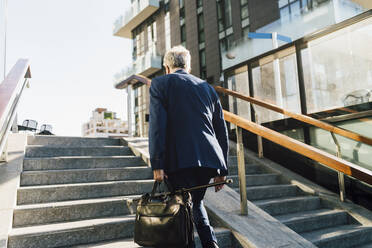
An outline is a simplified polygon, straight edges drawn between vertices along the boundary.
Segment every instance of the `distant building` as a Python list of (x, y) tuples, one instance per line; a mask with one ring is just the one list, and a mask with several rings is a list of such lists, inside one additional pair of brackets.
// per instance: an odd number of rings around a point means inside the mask
[(92, 112), (92, 116), (89, 122), (83, 124), (82, 129), (82, 136), (89, 137), (98, 137), (119, 136), (126, 136), (128, 133), (127, 123), (120, 119), (116, 118), (116, 112), (109, 111), (105, 108), (97, 108)]

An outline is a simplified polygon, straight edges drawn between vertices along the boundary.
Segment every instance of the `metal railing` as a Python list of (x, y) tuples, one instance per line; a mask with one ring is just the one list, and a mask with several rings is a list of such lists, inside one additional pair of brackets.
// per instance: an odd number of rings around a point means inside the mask
[[(341, 158), (341, 148), (335, 134), (337, 134), (356, 141), (370, 145), (372, 145), (372, 139), (347, 130), (343, 129), (304, 115), (291, 112), (272, 104), (267, 103), (262, 101), (219, 86), (215, 86), (216, 91), (250, 102), (252, 104), (257, 105), (288, 116), (307, 124), (309, 124), (330, 132), (336, 146), (337, 150), (336, 156), (293, 139), (273, 130), (269, 129), (224, 110), (225, 120), (237, 126), (238, 165), (239, 174), (240, 188), (245, 188), (244, 157), (244, 153), (239, 151), (240, 147), (243, 147), (242, 138), (242, 128), (257, 135), (259, 139), (265, 138), (288, 149), (296, 152), (313, 160), (329, 167), (337, 171), (338, 177), (341, 201), (345, 201), (345, 191), (344, 174), (351, 176), (361, 181), (372, 185), (372, 172), (364, 168), (349, 162)], [(258, 143), (258, 149), (260, 157), (262, 157), (262, 141)], [(246, 201), (246, 196), (241, 193), (241, 199)], [(242, 214), (246, 214), (243, 204), (242, 206)]]
[(19, 59), (17, 62), (0, 85), (0, 161), (7, 161), (7, 142), (10, 131), (13, 124), (16, 120), (17, 113), (17, 109), (19, 102), (21, 96), (25, 87), (28, 86), (28, 82), (31, 77), (29, 60), (25, 59)]

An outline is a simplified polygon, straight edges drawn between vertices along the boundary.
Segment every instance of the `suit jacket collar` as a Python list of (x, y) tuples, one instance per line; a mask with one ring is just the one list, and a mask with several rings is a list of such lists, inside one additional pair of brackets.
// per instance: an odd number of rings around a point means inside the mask
[(185, 74), (189, 74), (183, 69), (178, 69), (178, 70), (173, 73)]

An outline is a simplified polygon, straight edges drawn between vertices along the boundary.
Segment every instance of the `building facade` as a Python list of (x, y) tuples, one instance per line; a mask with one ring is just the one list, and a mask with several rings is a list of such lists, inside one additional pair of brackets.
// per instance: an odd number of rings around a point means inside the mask
[[(128, 105), (129, 135), (142, 136), (148, 136), (148, 122), (149, 106), (148, 86), (132, 76), (139, 74), (150, 78), (163, 74), (162, 65), (162, 57), (167, 49), (182, 44), (190, 51), (192, 56), (191, 73), (206, 80), (210, 83), (216, 85), (220, 85), (224, 82), (223, 71), (246, 60), (273, 49), (273, 40), (256, 40), (249, 37), (251, 33), (263, 33), (267, 34), (278, 33), (292, 40), (298, 39), (310, 33), (352, 17), (360, 13), (364, 10), (359, 1), (345, 0), (131, 0), (131, 7), (124, 15), (119, 17), (114, 25), (113, 35), (133, 40), (132, 53), (133, 65), (119, 73), (115, 77), (115, 87), (119, 89), (126, 88), (128, 93)], [(228, 87), (237, 89), (247, 91), (247, 86), (237, 86), (230, 82)], [(231, 102), (223, 101), (224, 108), (233, 107)], [(284, 41), (279, 41), (277, 46), (285, 45)]]
[(0, 83), (5, 78), (6, 68), (6, 34), (7, 14), (7, 0), (0, 0)]
[(92, 112), (92, 116), (89, 122), (82, 124), (82, 136), (87, 137), (99, 137), (120, 136), (127, 136), (128, 130), (127, 123), (117, 118), (115, 112), (109, 111), (105, 108), (97, 108)]

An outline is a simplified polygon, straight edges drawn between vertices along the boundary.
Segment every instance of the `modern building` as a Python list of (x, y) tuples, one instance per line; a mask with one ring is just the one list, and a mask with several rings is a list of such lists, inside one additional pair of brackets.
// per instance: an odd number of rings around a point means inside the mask
[(128, 131), (127, 127), (127, 123), (120, 119), (116, 118), (116, 112), (109, 111), (105, 108), (97, 108), (92, 112), (92, 116), (89, 122), (83, 124), (82, 129), (82, 136), (87, 137), (96, 137), (123, 136), (127, 136)]
[[(148, 87), (133, 76), (139, 74), (150, 78), (163, 74), (162, 67), (162, 57), (168, 48), (181, 44), (191, 51), (192, 58), (192, 74), (205, 79), (211, 84), (220, 85), (223, 80), (223, 71), (246, 60), (274, 49), (272, 39), (252, 39), (252, 33), (279, 34), (279, 40), (275, 46), (283, 46), (287, 42), (301, 38), (308, 34), (322, 29), (330, 25), (341, 22), (363, 12), (371, 3), (367, 0), (239, 0), (187, 0), (131, 0), (130, 9), (116, 20), (113, 32), (115, 36), (133, 40), (132, 53), (133, 65), (124, 69), (115, 76), (115, 88), (128, 90), (128, 111), (129, 135), (142, 136), (148, 136), (148, 108), (149, 102)], [(237, 90), (248, 91), (247, 87), (241, 89), (237, 86)], [(228, 103), (224, 100), (223, 106), (228, 108)], [(280, 37), (287, 37), (286, 42), (282, 41)], [(229, 88), (236, 87), (230, 84)]]
[(6, 36), (7, 12), (7, 0), (0, 0), (0, 83), (5, 78), (6, 68)]

